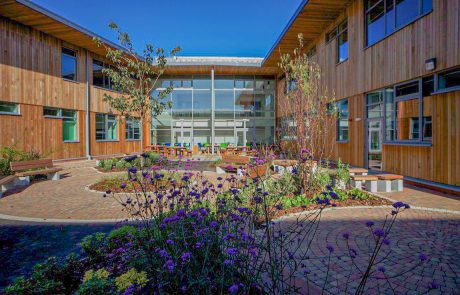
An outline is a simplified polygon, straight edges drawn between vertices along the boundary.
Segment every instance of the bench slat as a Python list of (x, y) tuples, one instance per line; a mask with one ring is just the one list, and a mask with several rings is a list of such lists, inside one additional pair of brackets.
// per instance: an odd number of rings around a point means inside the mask
[(368, 173), (368, 170), (363, 168), (349, 168), (349, 173)]
[(352, 175), (354, 176), (350, 176), (352, 180), (360, 181), (364, 181), (368, 180), (372, 181), (373, 180), (378, 180), (378, 177), (373, 175)]
[(57, 168), (53, 168), (37, 170), (21, 172), (18, 172), (14, 175), (21, 177), (36, 175), (47, 174), (54, 173), (62, 170), (62, 168), (56, 167)]
[(28, 169), (42, 168), (53, 167), (53, 164), (51, 159), (43, 159), (41, 160), (21, 161), (11, 162), (10, 165), (11, 170), (17, 172), (15, 171), (30, 170)]
[(10, 175), (5, 177), (1, 179), (0, 180), (0, 185), (3, 185), (12, 181), (17, 177), (13, 175)]
[(377, 179), (384, 180), (399, 180), (405, 178), (401, 175), (391, 174), (378, 174), (380, 175), (375, 175), (379, 178)]
[(252, 158), (253, 157), (246, 156), (228, 155), (223, 155), (222, 157), (222, 161), (226, 163), (245, 164), (249, 164)]

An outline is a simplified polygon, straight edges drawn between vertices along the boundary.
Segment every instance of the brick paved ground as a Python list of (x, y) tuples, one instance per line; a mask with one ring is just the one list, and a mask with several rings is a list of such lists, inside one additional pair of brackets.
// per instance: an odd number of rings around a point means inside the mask
[[(92, 168), (96, 165), (94, 161), (79, 161), (75, 162), (64, 162), (57, 165), (64, 168), (61, 179), (57, 181), (42, 181), (32, 182), (32, 184), (21, 191), (5, 193), (5, 197), (0, 199), (0, 214), (16, 216), (49, 219), (84, 219), (88, 220), (111, 219), (118, 219), (127, 217), (121, 211), (120, 205), (110, 198), (103, 198), (101, 194), (88, 191), (85, 187), (96, 182), (105, 177), (110, 177), (121, 173), (101, 173)], [(212, 181), (218, 177), (213, 173), (206, 172), (208, 178)]]
[[(383, 249), (380, 257), (389, 256), (376, 267), (382, 266), (386, 269), (385, 274), (389, 277), (397, 276), (388, 280), (378, 271), (369, 282), (365, 294), (393, 294), (392, 288), (398, 294), (423, 294), (429, 291), (428, 284), (435, 280), (439, 287), (435, 290), (431, 290), (429, 294), (460, 294), (460, 260), (458, 256), (460, 252), (460, 215), (411, 209), (401, 214), (389, 236), (391, 244)], [(330, 294), (353, 293), (360, 280), (359, 271), (353, 265), (348, 253), (348, 249), (342, 234), (346, 232), (351, 233), (350, 246), (359, 252), (354, 262), (362, 269), (368, 264), (368, 256), (370, 249), (368, 235), (370, 230), (364, 225), (367, 220), (373, 220), (377, 226), (381, 225), (386, 215), (390, 209), (380, 208), (371, 209), (349, 209), (324, 212), (316, 237), (313, 242), (309, 254), (310, 259), (304, 261), (311, 273), (308, 277), (313, 285), (320, 288), (324, 286), (327, 270), (329, 252), (326, 246), (330, 245), (334, 246), (326, 288)], [(416, 267), (420, 263), (419, 254), (426, 254), (429, 258), (428, 262), (421, 266)], [(296, 219), (290, 218), (282, 221), (282, 226), (292, 225)], [(306, 250), (306, 242), (301, 247)]]

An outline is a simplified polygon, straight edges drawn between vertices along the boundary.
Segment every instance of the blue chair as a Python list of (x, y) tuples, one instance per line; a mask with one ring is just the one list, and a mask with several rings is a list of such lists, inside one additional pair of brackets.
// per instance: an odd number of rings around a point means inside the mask
[(202, 146), (202, 144), (201, 143), (197, 143), (198, 148), (201, 150)]
[(166, 146), (170, 147), (172, 145), (169, 143), (165, 143), (165, 147)]

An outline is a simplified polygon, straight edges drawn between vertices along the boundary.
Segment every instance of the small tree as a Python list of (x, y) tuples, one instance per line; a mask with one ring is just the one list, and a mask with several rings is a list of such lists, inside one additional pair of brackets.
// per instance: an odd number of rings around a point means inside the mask
[(141, 53), (136, 51), (128, 33), (121, 31), (116, 23), (110, 23), (109, 27), (117, 32), (119, 42), (125, 50), (113, 48), (105, 44), (98, 38), (94, 38), (95, 42), (106, 49), (106, 56), (111, 66), (103, 69), (103, 73), (110, 78), (112, 88), (120, 93), (118, 94), (104, 93), (104, 101), (126, 118), (134, 118), (139, 120), (140, 126), (141, 152), (145, 145), (143, 133), (143, 125), (148, 122), (151, 117), (155, 118), (163, 112), (166, 107), (171, 107), (171, 101), (165, 101), (165, 97), (172, 91), (172, 87), (169, 87), (164, 90), (160, 91), (155, 95), (153, 93), (159, 79), (166, 69), (167, 63), (167, 57), (171, 57), (178, 53), (181, 49), (177, 47), (173, 49), (166, 55), (165, 50), (148, 43), (145, 46)]
[(281, 127), (285, 135), (291, 140), (287, 148), (290, 152), (294, 152), (300, 158), (301, 168), (300, 175), (302, 179), (303, 188), (305, 192), (313, 190), (318, 179), (318, 174), (321, 173), (320, 169), (316, 169), (316, 163), (321, 164), (323, 160), (330, 158), (333, 147), (331, 143), (334, 137), (334, 132), (336, 113), (330, 108), (333, 106), (334, 96), (328, 96), (327, 90), (322, 89), (321, 80), (321, 71), (319, 65), (311, 60), (308, 54), (304, 53), (303, 42), (303, 36), (299, 33), (299, 47), (294, 50), (292, 58), (289, 54), (282, 55), (279, 65), (284, 73), (287, 92), (278, 100), (282, 121)]

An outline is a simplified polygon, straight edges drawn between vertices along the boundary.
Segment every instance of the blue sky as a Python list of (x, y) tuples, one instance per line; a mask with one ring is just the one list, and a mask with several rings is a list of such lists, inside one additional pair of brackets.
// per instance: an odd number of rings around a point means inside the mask
[(151, 0), (132, 0), (128, 1), (116, 0), (83, 0), (73, 1), (51, 0), (31, 0), (35, 3), (85, 28), (110, 40), (115, 41), (116, 35), (107, 26), (110, 21), (114, 21), (124, 30), (130, 34), (137, 48), (141, 48), (144, 42), (150, 42), (157, 46), (170, 49), (176, 46), (181, 46), (183, 50), (179, 55), (190, 56), (235, 56), (264, 57), (268, 52), (300, 4), (301, 0)]

